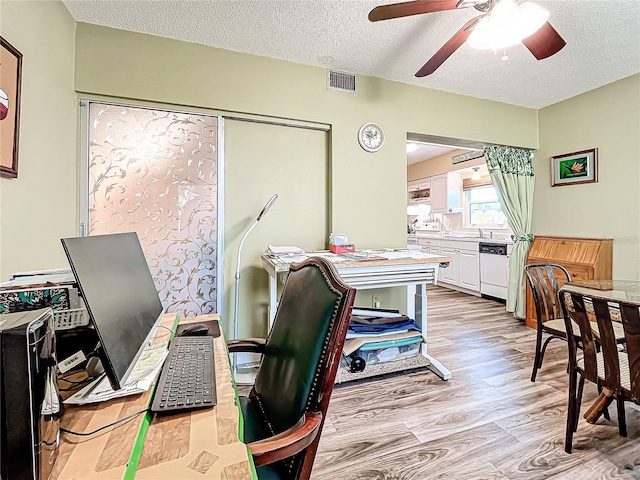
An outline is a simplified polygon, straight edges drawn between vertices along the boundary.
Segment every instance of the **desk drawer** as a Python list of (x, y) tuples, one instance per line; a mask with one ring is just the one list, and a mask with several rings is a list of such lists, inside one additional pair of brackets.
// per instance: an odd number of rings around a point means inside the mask
[(570, 275), (571, 280), (586, 280), (593, 279), (593, 269), (589, 267), (581, 266), (568, 265), (564, 265), (568, 271)]

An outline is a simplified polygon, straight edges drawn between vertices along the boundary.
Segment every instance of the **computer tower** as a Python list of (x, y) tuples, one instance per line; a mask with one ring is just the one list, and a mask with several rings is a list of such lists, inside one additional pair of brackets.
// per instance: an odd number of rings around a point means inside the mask
[(50, 475), (58, 455), (59, 435), (59, 420), (61, 413), (60, 398), (58, 394), (56, 348), (52, 309), (46, 309), (0, 315), (0, 479), (5, 480), (46, 480)]

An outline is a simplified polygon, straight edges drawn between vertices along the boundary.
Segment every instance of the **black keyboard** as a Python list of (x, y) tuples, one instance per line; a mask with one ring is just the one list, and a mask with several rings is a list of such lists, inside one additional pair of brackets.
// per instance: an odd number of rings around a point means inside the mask
[(154, 396), (151, 411), (157, 413), (171, 412), (216, 406), (215, 368), (214, 363), (213, 337), (207, 336), (186, 336), (184, 337), (174, 337), (170, 343), (168, 355), (163, 366)]

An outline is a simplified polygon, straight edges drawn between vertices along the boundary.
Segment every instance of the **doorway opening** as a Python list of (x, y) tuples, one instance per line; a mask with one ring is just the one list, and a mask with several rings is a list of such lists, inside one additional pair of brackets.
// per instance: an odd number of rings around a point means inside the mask
[(498, 200), (497, 193), (492, 184), (484, 156), (484, 143), (423, 134), (407, 133), (407, 231), (409, 235), (424, 233), (444, 235), (477, 236), (508, 236), (512, 233)]

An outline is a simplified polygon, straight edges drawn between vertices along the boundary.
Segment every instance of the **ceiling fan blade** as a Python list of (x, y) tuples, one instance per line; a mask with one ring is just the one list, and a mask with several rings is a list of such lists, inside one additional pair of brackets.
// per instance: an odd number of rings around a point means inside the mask
[(558, 52), (566, 45), (566, 41), (562, 38), (549, 22), (545, 22), (545, 24), (537, 31), (528, 37), (522, 39), (522, 42), (537, 59), (540, 60), (550, 57)]
[(456, 9), (460, 0), (415, 0), (393, 4), (383, 5), (376, 7), (369, 13), (368, 18), (372, 22), (421, 14)]
[(440, 48), (432, 58), (416, 73), (415, 77), (423, 77), (431, 74), (465, 42), (471, 33), (473, 26), (483, 17), (481, 15), (472, 19), (468, 22)]

